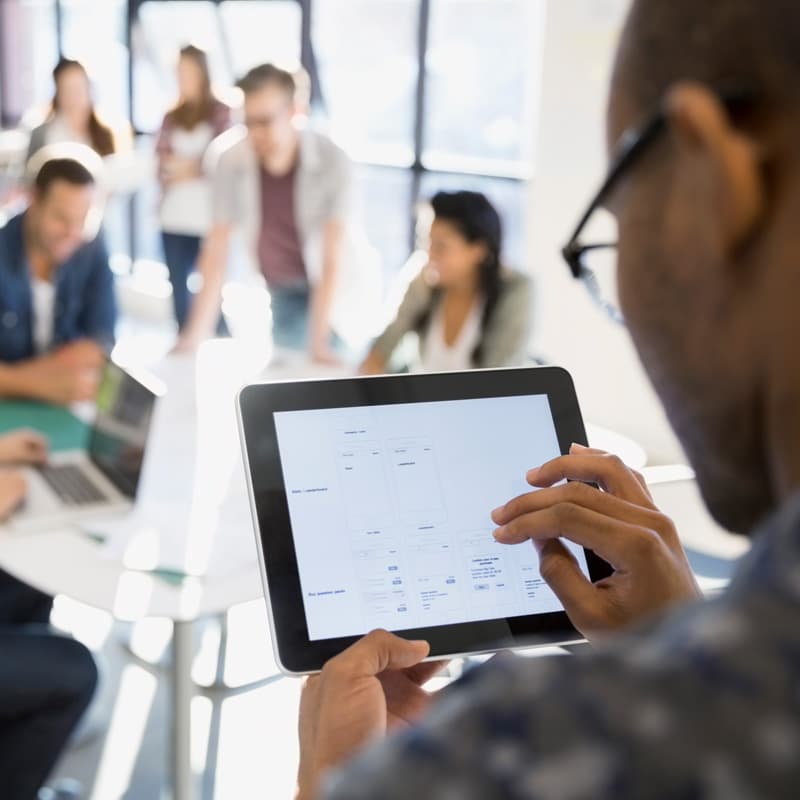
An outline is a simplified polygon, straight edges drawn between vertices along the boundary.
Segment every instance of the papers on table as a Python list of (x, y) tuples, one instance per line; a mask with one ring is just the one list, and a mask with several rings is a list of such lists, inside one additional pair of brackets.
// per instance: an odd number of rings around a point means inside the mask
[(220, 578), (247, 571), (252, 572), (257, 569), (257, 550), (241, 466), (232, 473), (230, 489), (219, 504), (195, 497), (188, 503), (182, 500), (143, 503), (125, 517), (83, 525), (84, 532), (104, 536), (103, 555), (129, 569), (156, 572), (168, 577), (198, 576)]

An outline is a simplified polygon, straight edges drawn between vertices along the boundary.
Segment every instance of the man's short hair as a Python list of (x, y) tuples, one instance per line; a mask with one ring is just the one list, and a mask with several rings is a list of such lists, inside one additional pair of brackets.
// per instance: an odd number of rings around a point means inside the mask
[(235, 84), (246, 96), (250, 95), (270, 86), (274, 86), (286, 92), (289, 97), (294, 98), (297, 86), (292, 73), (271, 63), (265, 63), (252, 68)]
[(800, 4), (795, 0), (725, 0), (706, 2), (694, 0), (635, 0), (627, 24), (627, 30), (617, 59), (625, 67), (615, 75), (640, 109), (648, 110), (659, 103), (670, 84), (680, 80), (695, 80), (716, 88), (730, 87), (751, 92), (767, 100), (782, 102), (795, 98), (800, 92)]
[(104, 180), (104, 166), (102, 158), (88, 146), (77, 143), (59, 143), (46, 146), (37, 151), (28, 161), (25, 171), (25, 181), (28, 187), (41, 195), (45, 195), (55, 181), (62, 180), (75, 186), (102, 185)]
[(44, 162), (35, 177), (33, 184), (36, 191), (42, 196), (46, 195), (53, 183), (59, 180), (78, 186), (89, 186), (95, 184), (95, 177), (87, 167), (76, 160), (68, 158), (54, 158)]

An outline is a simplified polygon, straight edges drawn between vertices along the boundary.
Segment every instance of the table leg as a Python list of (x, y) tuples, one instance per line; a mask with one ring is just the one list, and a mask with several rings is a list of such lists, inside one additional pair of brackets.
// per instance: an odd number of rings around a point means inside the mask
[(190, 800), (193, 794), (190, 748), (191, 744), (191, 713), (192, 685), (191, 674), (193, 651), (193, 622), (175, 621), (172, 638), (171, 691), (171, 766), (172, 800)]

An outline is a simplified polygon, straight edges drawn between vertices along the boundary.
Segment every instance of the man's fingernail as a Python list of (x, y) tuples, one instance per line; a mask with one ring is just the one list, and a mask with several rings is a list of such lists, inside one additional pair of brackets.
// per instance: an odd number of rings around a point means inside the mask
[(526, 475), (527, 480), (533, 480), (539, 472), (541, 468), (539, 467), (535, 467), (530, 469), (529, 469)]
[(501, 515), (505, 507), (505, 505), (501, 505), (492, 511), (490, 516), (494, 519), (500, 515)]
[(499, 527), (493, 531), (493, 536), (497, 542), (505, 542), (508, 538), (508, 534), (504, 527)]
[(584, 451), (588, 449), (590, 449), (589, 448), (581, 444), (573, 442), (570, 447), (570, 452), (577, 451)]

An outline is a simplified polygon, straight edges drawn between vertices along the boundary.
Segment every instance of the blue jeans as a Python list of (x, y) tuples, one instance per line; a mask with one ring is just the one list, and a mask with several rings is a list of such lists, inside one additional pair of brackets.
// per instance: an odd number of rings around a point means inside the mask
[(172, 288), (173, 306), (179, 329), (183, 328), (188, 318), (190, 299), (187, 281), (196, 266), (202, 240), (197, 236), (178, 234), (162, 231), (162, 241), (165, 261), (169, 274), (169, 278)]
[(97, 682), (97, 670), (91, 653), (79, 642), (54, 634), (45, 626), (0, 625), (0, 772), (0, 794), (9, 800), (35, 800), (38, 791), (55, 765), (65, 745), (92, 698)]
[(310, 306), (310, 289), (306, 284), (296, 287), (270, 287), (272, 318), (272, 328), (273, 342), (277, 347), (295, 350), (307, 350), (309, 338)]

